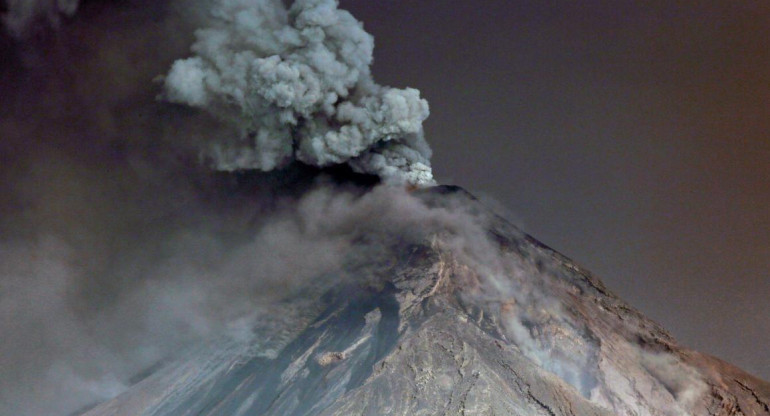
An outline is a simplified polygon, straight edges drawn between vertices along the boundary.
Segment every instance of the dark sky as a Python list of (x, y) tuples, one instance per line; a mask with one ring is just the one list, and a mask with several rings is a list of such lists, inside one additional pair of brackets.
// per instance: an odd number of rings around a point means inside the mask
[(374, 74), (380, 83), (419, 88), (432, 105), (426, 131), (434, 150), (434, 166), (439, 182), (458, 184), (499, 201), (526, 231), (598, 274), (612, 290), (671, 331), (681, 343), (718, 356), (770, 380), (770, 66), (770, 4), (766, 1), (564, 1), (458, 0), (380, 1), (346, 0), (342, 2), (376, 38)]

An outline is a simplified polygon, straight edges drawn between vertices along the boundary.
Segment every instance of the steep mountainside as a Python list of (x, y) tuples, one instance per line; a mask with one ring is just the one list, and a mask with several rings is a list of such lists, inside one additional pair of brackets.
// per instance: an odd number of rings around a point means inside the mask
[(477, 218), (483, 218), (483, 242), (466, 237), (459, 246), (454, 231), (438, 232), (417, 240), (392, 235), (369, 261), (354, 260), (336, 274), (321, 276), (309, 287), (275, 304), (270, 314), (256, 320), (253, 338), (224, 339), (188, 352), (184, 359), (156, 365), (125, 394), (84, 412), (88, 416), (139, 415), (565, 415), (770, 415), (770, 384), (710, 356), (678, 346), (666, 331), (609, 292), (596, 277), (491, 213), (464, 191), (450, 187), (437, 187), (417, 194), (429, 207), (464, 207)]

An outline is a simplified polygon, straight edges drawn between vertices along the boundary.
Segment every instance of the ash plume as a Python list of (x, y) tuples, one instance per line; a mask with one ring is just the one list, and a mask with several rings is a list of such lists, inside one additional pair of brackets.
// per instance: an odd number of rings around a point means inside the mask
[(223, 0), (215, 2), (209, 26), (197, 31), (192, 57), (176, 61), (164, 79), (165, 100), (202, 109), (229, 123), (235, 129), (230, 137), (212, 137), (208, 154), (215, 168), (221, 170), (257, 169), (267, 171), (286, 166), (292, 160), (319, 167), (346, 163), (358, 172), (378, 175), (387, 181), (424, 185), (434, 183), (430, 167), (430, 149), (423, 136), (422, 123), (428, 116), (428, 105), (414, 88), (398, 89), (378, 85), (374, 82), (369, 68), (372, 62), (373, 38), (351, 14), (339, 8), (336, 0), (297, 0), (287, 11), (280, 0)]

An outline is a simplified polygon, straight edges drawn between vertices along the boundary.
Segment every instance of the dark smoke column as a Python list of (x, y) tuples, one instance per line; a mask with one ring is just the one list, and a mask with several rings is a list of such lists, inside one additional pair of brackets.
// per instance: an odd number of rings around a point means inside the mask
[(430, 165), (431, 151), (423, 135), (422, 123), (429, 115), (428, 104), (414, 88), (398, 89), (378, 85), (373, 80), (369, 68), (372, 61), (373, 39), (349, 13), (339, 9), (335, 0), (297, 0), (287, 11), (280, 0), (224, 0), (216, 3), (209, 27), (197, 31), (193, 57), (176, 61), (165, 79), (165, 100), (206, 110), (231, 126), (234, 131), (227, 137), (210, 138), (206, 152), (215, 169), (228, 171), (246, 169), (271, 170), (282, 167), (292, 160), (319, 167), (347, 163), (357, 172), (379, 175), (387, 182), (427, 185), (434, 183)]

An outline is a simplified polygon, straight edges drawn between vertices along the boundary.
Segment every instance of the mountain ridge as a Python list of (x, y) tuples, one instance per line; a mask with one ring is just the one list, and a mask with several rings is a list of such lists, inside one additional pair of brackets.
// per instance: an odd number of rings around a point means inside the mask
[[(340, 272), (354, 277), (314, 295), (326, 284), (320, 281), (283, 306), (304, 310), (304, 317), (287, 323), (283, 340), (272, 345), (257, 335), (250, 341), (204, 349), (160, 369), (120, 396), (83, 413), (88, 416), (197, 414), (201, 415), (498, 414), (586, 415), (633, 414), (668, 415), (680, 414), (749, 415), (769, 414), (770, 384), (716, 358), (678, 346), (670, 334), (610, 292), (597, 277), (493, 213), (461, 187), (441, 186), (411, 193), (431, 209), (465, 210), (481, 222), (488, 241), (465, 239), (484, 246), (479, 255), (471, 244), (459, 248), (453, 237), (442, 232), (412, 241), (396, 239), (376, 248), (387, 253), (380, 262), (356, 261)], [(307, 306), (294, 303), (296, 299), (310, 299)], [(492, 254), (490, 263), (481, 257)]]

